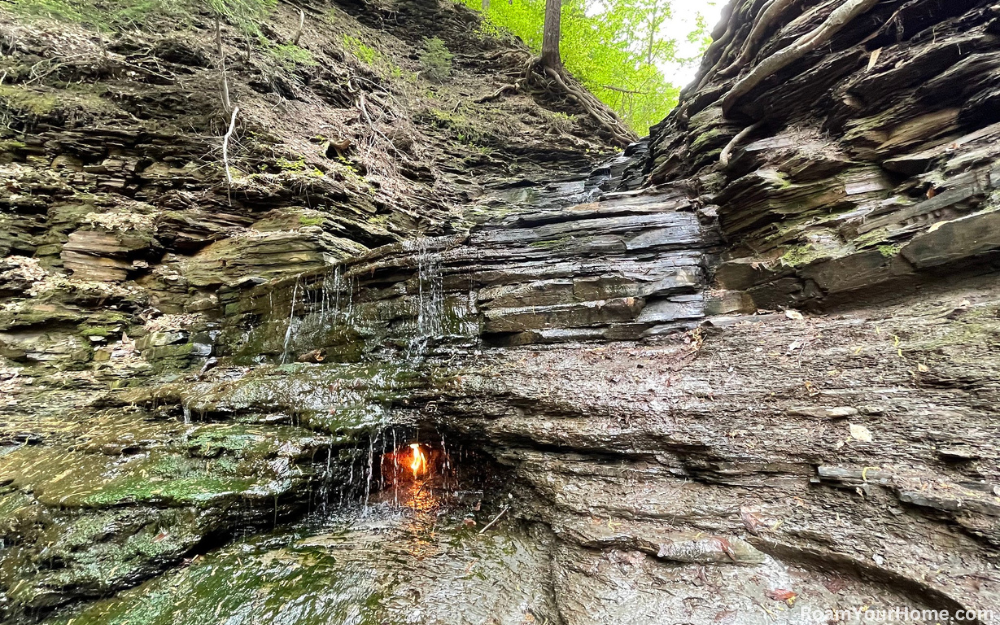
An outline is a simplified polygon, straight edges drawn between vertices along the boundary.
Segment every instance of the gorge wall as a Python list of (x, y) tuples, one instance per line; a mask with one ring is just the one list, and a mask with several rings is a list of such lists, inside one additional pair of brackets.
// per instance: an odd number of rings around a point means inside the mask
[[(695, 82), (651, 137), (610, 158), (587, 115), (550, 93), (497, 93), (496, 65), (523, 66), (524, 48), (468, 35), (474, 16), (447, 3), (344, 4), (303, 40), (318, 66), (262, 67), (268, 56), (256, 52), (234, 86), (251, 113), (237, 161), (250, 174), (228, 190), (223, 173), (198, 164), (220, 117), (193, 113), (191, 80), (215, 80), (209, 68), (180, 70), (208, 39), (154, 41), (155, 64), (126, 41), (108, 52), (121, 69), (96, 76), (102, 108), (143, 97), (143, 107), (111, 114), (62, 85), (37, 80), (39, 60), (62, 45), (38, 26), (19, 24), (8, 41), (20, 72), (0, 94), (15, 122), (6, 155), (4, 310), (0, 314), (4, 370), (0, 583), (10, 619), (84, 622), (232, 622), (637, 623), (800, 623), (815, 611), (869, 607), (983, 611), (1000, 608), (1000, 478), (996, 445), (1000, 324), (995, 181), (997, 9), (990, 2), (922, 0), (796, 2), (749, 0), (729, 5)], [(369, 505), (377, 450), (441, 437), (457, 466), (499, 478), (477, 482), (481, 501), (406, 532), (360, 521), (345, 533), (296, 523), (337, 496)], [(433, 31), (458, 55), (454, 81), (434, 87), (397, 73), (411, 71), (403, 51)], [(157, 111), (201, 131), (150, 129), (136, 112)], [(297, 13), (284, 6), (272, 37), (295, 27)], [(367, 63), (350, 37), (383, 46)], [(94, 116), (120, 120), (106, 130)]]

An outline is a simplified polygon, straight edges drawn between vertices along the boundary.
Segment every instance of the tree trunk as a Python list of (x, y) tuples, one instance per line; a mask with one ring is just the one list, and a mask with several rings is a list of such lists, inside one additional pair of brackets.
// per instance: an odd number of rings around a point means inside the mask
[(482, 10), (484, 13), (488, 11), (490, 7), (490, 0), (482, 0)]
[(559, 47), (560, 43), (561, 19), (561, 0), (546, 0), (546, 7), (541, 60), (544, 66), (555, 68), (561, 67), (561, 60)]

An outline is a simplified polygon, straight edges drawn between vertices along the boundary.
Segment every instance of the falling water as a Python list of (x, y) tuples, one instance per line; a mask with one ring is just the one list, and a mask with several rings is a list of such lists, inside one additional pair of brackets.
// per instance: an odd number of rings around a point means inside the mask
[[(399, 463), (397, 454), (393, 453), (392, 457), (394, 465), (393, 476), (398, 475), (399, 471)], [(394, 486), (393, 492), (394, 494), (394, 505), (397, 507), (399, 503), (398, 498), (398, 486)], [(393, 440), (393, 450), (395, 451), (398, 447), (397, 438), (395, 429), (392, 430)]]
[(281, 364), (285, 364), (287, 361), (291, 339), (293, 334), (293, 329), (295, 310), (299, 286), (299, 280), (297, 277), (295, 284), (291, 300), (291, 308), (287, 327), (285, 335)]
[(364, 515), (367, 515), (369, 507), (369, 500), (373, 475), (374, 443), (374, 437), (370, 435), (369, 440), (368, 469), (366, 479), (364, 505)]
[(415, 336), (408, 341), (406, 360), (418, 360), (423, 357), (430, 339), (443, 336), (444, 302), (443, 279), (438, 254), (428, 251), (426, 238), (419, 241), (417, 257), (417, 319)]

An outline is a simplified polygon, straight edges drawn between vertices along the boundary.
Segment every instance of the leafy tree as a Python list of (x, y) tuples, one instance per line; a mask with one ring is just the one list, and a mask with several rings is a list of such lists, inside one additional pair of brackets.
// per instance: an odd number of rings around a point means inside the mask
[[(585, 87), (610, 107), (634, 130), (641, 134), (648, 132), (649, 126), (662, 120), (676, 103), (680, 87), (670, 83), (659, 68), (667, 63), (689, 61), (678, 56), (676, 39), (664, 35), (672, 16), (672, 0), (534, 0), (510, 0), (486, 3), (481, 0), (463, 0), (470, 8), (483, 9), (488, 18), (487, 29), (509, 32), (519, 37), (530, 47), (541, 54), (545, 65), (553, 66), (552, 57), (545, 56), (546, 10), (554, 3), (561, 6), (559, 44), (556, 57)], [(706, 25), (702, 19), (694, 32), (686, 35), (689, 41), (698, 42), (701, 48), (707, 47)]]

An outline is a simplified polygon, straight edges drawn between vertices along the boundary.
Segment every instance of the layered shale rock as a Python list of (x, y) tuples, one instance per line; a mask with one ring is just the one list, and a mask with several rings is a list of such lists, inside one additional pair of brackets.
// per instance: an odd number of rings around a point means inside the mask
[(996, 82), (997, 12), (991, 2), (880, 2), (836, 29), (829, 41), (767, 75), (748, 92), (734, 99), (732, 90), (828, 23), (841, 1), (811, 3), (736, 2), (716, 30), (697, 82), (686, 90), (680, 106), (652, 134), (647, 172), (652, 182), (691, 177), (709, 202), (718, 205), (719, 225), (730, 247), (715, 275), (720, 288), (751, 293), (758, 306), (813, 305), (854, 300), (873, 290), (905, 288), (964, 268), (988, 266), (998, 245), (994, 232), (995, 188)]
[[(996, 463), (1000, 296), (996, 283), (995, 54), (1000, 16), (990, 2), (918, 0), (745, 1), (730, 4), (696, 81), (651, 138), (586, 174), (576, 139), (506, 144), (503, 154), (524, 169), (500, 174), (491, 159), (449, 143), (443, 164), (429, 173), (411, 158), (400, 165), (414, 185), (394, 204), (358, 191), (352, 176), (324, 176), (307, 203), (294, 183), (265, 177), (234, 194), (194, 195), (204, 171), (187, 165), (196, 136), (167, 145), (159, 133), (114, 132), (115, 150), (102, 152), (90, 129), (48, 130), (45, 111), (66, 111), (86, 101), (18, 92), (20, 111), (33, 111), (47, 140), (19, 139), (3, 165), (18, 175), (4, 196), (0, 323), (2, 442), (0, 532), (19, 543), (0, 552), (8, 613), (22, 620), (75, 599), (119, 594), (52, 615), (55, 622), (283, 622), (463, 622), (609, 624), (804, 622), (824, 610), (883, 609), (990, 610), (1000, 604), (1000, 476)], [(383, 481), (374, 458), (413, 439), (430, 439), (460, 470), (487, 473), (494, 481), (448, 511), (413, 502), (406, 520), (365, 516)], [(468, 14), (411, 2), (389, 12), (344, 4), (367, 25), (384, 24), (400, 39), (430, 31), (451, 37)], [(284, 523), (336, 492), (367, 506), (344, 525)], [(492, 136), (482, 124), (440, 108), (417, 115), (427, 136)], [(308, 90), (296, 82), (293, 95), (348, 107), (355, 91), (338, 88), (326, 71)], [(163, 40), (154, 48), (165, 62), (203, 67), (197, 46)], [(416, 208), (436, 192), (455, 198), (454, 213)], [(222, 546), (234, 531), (258, 530), (270, 521), (274, 534)], [(468, 167), (489, 182), (466, 187)], [(172, 568), (131, 591), (117, 591)], [(81, 197), (79, 180), (98, 191)]]

